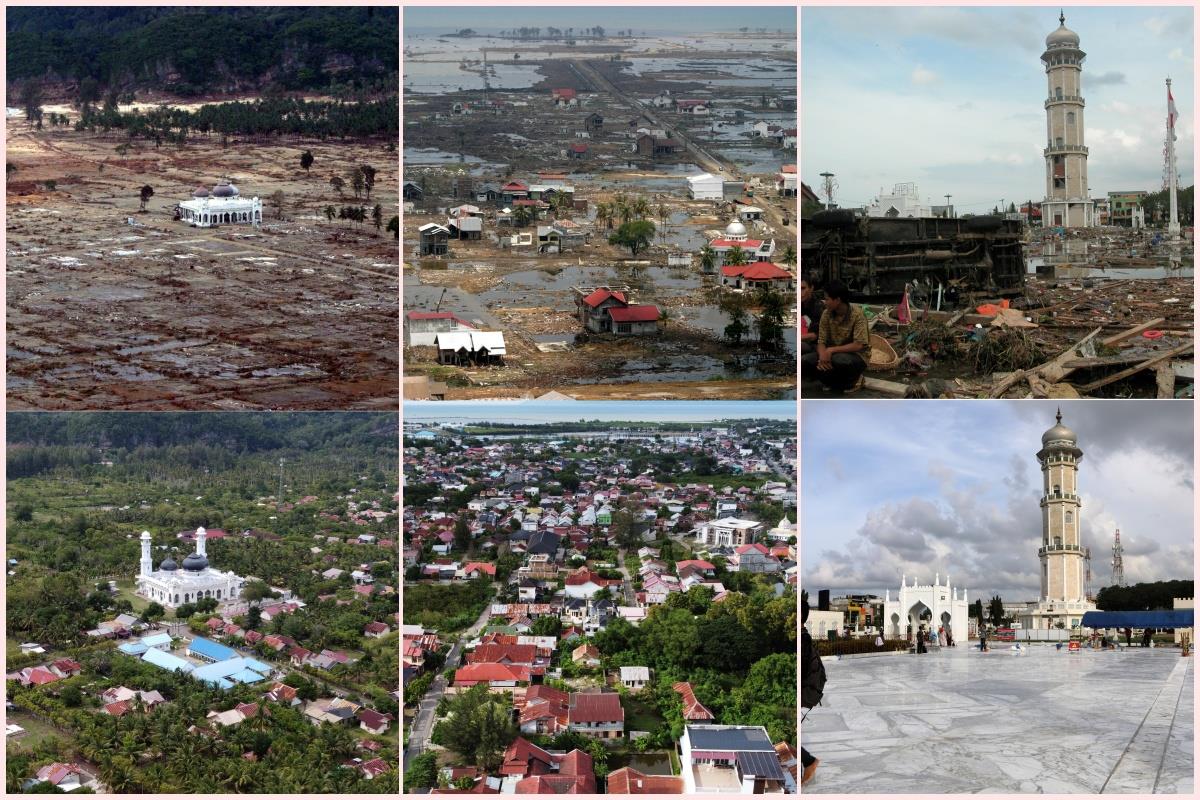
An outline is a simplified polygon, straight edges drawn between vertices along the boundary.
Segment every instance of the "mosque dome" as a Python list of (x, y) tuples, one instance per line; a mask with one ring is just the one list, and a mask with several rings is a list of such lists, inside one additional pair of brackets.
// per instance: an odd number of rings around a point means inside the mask
[(195, 198), (206, 198), (210, 196), (210, 193), (208, 189), (202, 186), (194, 191), (192, 195)]
[(162, 561), (159, 567), (159, 571), (176, 571), (178, 567), (177, 563), (172, 558), (168, 557)]
[(1065, 16), (1060, 14), (1060, 27), (1047, 36), (1046, 41), (1047, 48), (1058, 46), (1071, 46), (1078, 47), (1080, 43), (1079, 35), (1065, 27)]
[(745, 237), (747, 234), (747, 230), (744, 224), (736, 220), (728, 225), (725, 229), (725, 234), (727, 238), (739, 237)]
[(209, 566), (207, 558), (197, 553), (191, 553), (184, 560), (182, 566), (184, 570), (197, 572), (202, 571)]
[(236, 186), (227, 181), (221, 181), (212, 189), (212, 196), (229, 198), (238, 196), (239, 192)]
[(1053, 441), (1067, 441), (1072, 445), (1076, 445), (1077, 439), (1075, 432), (1061, 424), (1062, 415), (1060, 410), (1056, 415), (1056, 425), (1045, 432), (1042, 437), (1042, 443), (1044, 447)]

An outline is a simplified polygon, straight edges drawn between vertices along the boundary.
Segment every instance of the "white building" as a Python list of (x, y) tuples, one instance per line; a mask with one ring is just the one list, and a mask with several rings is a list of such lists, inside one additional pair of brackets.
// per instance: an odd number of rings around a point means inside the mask
[[(1176, 628), (1174, 634), (1174, 643), (1179, 646), (1183, 634), (1186, 632), (1193, 648), (1195, 644), (1194, 627), (1192, 628)], [(1194, 598), (1173, 598), (1173, 610), (1179, 610), (1194, 609)]]
[(789, 781), (790, 777), (783, 769), (765, 728), (761, 726), (700, 724), (686, 725), (679, 743), (681, 768), (685, 795), (703, 793), (746, 794), (791, 793), (796, 788)]
[(810, 608), (808, 620), (803, 624), (814, 640), (825, 640), (829, 631), (841, 631), (845, 626), (845, 613), (840, 611), (824, 611)]
[(157, 570), (153, 569), (150, 552), (152, 535), (145, 531), (141, 534), (141, 553), (140, 572), (137, 578), (137, 595), (159, 603), (165, 607), (172, 608), (204, 598), (212, 597), (222, 602), (239, 597), (245, 580), (232, 572), (224, 572), (210, 567), (206, 554), (206, 530), (201, 526), (196, 532), (196, 552), (183, 559), (182, 564), (178, 564), (169, 556), (163, 560)]
[(884, 616), (885, 635), (892, 637), (906, 637), (910, 631), (914, 638), (921, 625), (925, 626), (927, 632), (937, 633), (938, 627), (948, 627), (955, 640), (967, 641), (968, 635), (968, 610), (967, 591), (952, 589), (948, 575), (946, 585), (940, 584), (940, 575), (936, 575), (933, 584), (918, 584), (915, 578), (912, 585), (907, 585), (906, 576), (902, 576), (901, 586), (897, 599), (890, 598), (890, 589), (885, 593)]
[(752, 542), (757, 535), (763, 530), (763, 523), (757, 521), (740, 519), (735, 517), (729, 517), (706, 522), (697, 527), (695, 540), (698, 545), (704, 545), (716, 547), (737, 547)]
[(724, 180), (719, 176), (715, 176), (708, 173), (687, 177), (689, 197), (694, 200), (724, 200)]
[(257, 197), (247, 198), (241, 197), (236, 186), (227, 181), (221, 181), (210, 191), (203, 187), (197, 188), (189, 200), (182, 201), (178, 204), (177, 217), (195, 227), (209, 227), (222, 224), (248, 224), (257, 225), (262, 222), (262, 201)]
[(894, 186), (891, 194), (884, 194), (881, 189), (880, 195), (867, 206), (866, 211), (868, 217), (887, 217), (922, 218), (932, 216), (932, 207), (921, 203), (916, 183), (899, 183)]

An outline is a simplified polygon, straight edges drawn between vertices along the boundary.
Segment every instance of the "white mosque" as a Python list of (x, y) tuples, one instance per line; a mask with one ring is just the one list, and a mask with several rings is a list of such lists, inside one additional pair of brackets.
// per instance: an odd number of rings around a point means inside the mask
[(257, 225), (262, 222), (262, 200), (257, 197), (247, 198), (240, 196), (238, 188), (227, 180), (222, 180), (210, 190), (204, 187), (199, 187), (194, 191), (191, 199), (179, 202), (177, 209), (177, 218), (197, 227), (210, 227), (222, 224), (250, 224)]
[(151, 534), (144, 530), (141, 535), (141, 555), (140, 570), (137, 580), (137, 594), (145, 598), (159, 603), (165, 607), (172, 608), (204, 598), (211, 597), (223, 602), (239, 598), (245, 579), (232, 572), (225, 572), (210, 567), (206, 554), (206, 529), (201, 527), (196, 530), (196, 553), (188, 554), (179, 565), (169, 556), (161, 562), (157, 570), (153, 569), (151, 558)]

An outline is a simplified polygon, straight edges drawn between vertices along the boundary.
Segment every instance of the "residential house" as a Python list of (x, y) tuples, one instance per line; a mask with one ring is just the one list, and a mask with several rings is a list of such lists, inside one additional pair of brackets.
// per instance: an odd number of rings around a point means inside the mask
[(772, 555), (764, 545), (755, 543), (738, 546), (729, 560), (729, 570), (736, 572), (761, 573), (774, 573), (780, 570), (780, 560)]
[(795, 164), (782, 165), (780, 172), (776, 175), (776, 189), (781, 197), (793, 198), (797, 196), (797, 188), (798, 176)]
[(723, 178), (707, 173), (703, 173), (687, 178), (689, 198), (693, 200), (723, 200), (724, 196), (723, 185)]
[[(657, 333), (660, 314), (658, 306), (646, 304), (631, 304), (624, 292), (611, 290), (606, 287), (600, 287), (588, 294), (577, 293), (576, 300), (580, 323), (589, 331), (596, 333), (631, 334)], [(611, 524), (601, 521), (596, 519), (597, 524)], [(579, 524), (586, 524), (582, 516)]]
[(381, 638), (387, 635), (391, 630), (390, 626), (386, 623), (380, 622), (372, 622), (364, 627), (363, 635), (368, 638)]
[(677, 100), (675, 103), (675, 108), (677, 112), (691, 114), (695, 116), (701, 116), (710, 114), (710, 105), (708, 101), (700, 100), (686, 100)]
[(501, 775), (521, 778), (512, 790), (518, 794), (595, 794), (597, 790), (592, 757), (579, 749), (566, 754), (553, 754), (531, 743), (522, 737), (518, 737), (506, 750), (500, 771)]
[(650, 680), (650, 672), (648, 667), (642, 666), (622, 666), (620, 669), (620, 680), (622, 685), (628, 690), (632, 692), (639, 692), (649, 684)]
[(750, 264), (733, 266), (727, 265), (721, 267), (722, 281), (721, 285), (736, 289), (752, 290), (764, 288), (780, 291), (795, 290), (795, 277), (785, 269), (769, 262), (760, 262)]
[(587, 143), (572, 143), (567, 149), (568, 158), (575, 160), (580, 160), (586, 157), (589, 149)]
[(620, 702), (620, 696), (614, 692), (603, 692), (599, 693), (574, 693), (571, 697), (571, 705), (568, 711), (568, 729), (589, 736), (602, 739), (620, 739), (624, 734), (624, 712)]
[(682, 794), (684, 790), (684, 782), (682, 777), (670, 775), (648, 775), (629, 767), (624, 767), (610, 773), (606, 780), (606, 793), (617, 795), (650, 794)]
[(573, 107), (578, 106), (579, 102), (575, 89), (569, 88), (551, 89), (551, 97), (556, 107)]
[(477, 216), (465, 216), (449, 219), (445, 226), (448, 232), (448, 238), (463, 240), (478, 240), (482, 239), (483, 219)]
[(419, 256), (443, 256), (448, 254), (448, 241), (450, 237), (449, 229), (436, 223), (431, 222), (419, 227)]
[(337, 724), (344, 724), (354, 719), (356, 713), (360, 708), (360, 706), (342, 698), (322, 698), (309, 702), (304, 709), (304, 714), (314, 726), (324, 723)]
[(781, 766), (776, 752), (764, 728), (759, 726), (714, 725), (685, 725), (684, 734), (680, 741), (681, 769), (686, 794), (701, 792), (715, 792), (741, 794), (785, 793), (788, 777)]
[(404, 181), (402, 191), (403, 200), (416, 202), (423, 200), (424, 192), (420, 185), (412, 181)]
[(583, 122), (584, 130), (591, 135), (595, 135), (603, 131), (604, 118), (599, 113), (593, 112), (586, 117)]
[(370, 733), (377, 735), (383, 735), (388, 729), (390, 723), (394, 718), (392, 714), (383, 714), (373, 709), (363, 708), (358, 712), (357, 716), (360, 722), (360, 728)]
[(635, 151), (640, 155), (655, 158), (663, 156), (668, 156), (683, 151), (684, 147), (678, 140), (666, 138), (658, 138), (648, 133), (638, 136), (635, 142)]
[(580, 665), (585, 667), (594, 668), (600, 666), (600, 654), (598, 648), (590, 644), (584, 644), (577, 647), (572, 653), (572, 660), (576, 665)]
[(684, 720), (690, 723), (701, 724), (715, 721), (715, 715), (698, 701), (694, 694), (693, 688), (689, 682), (675, 682), (672, 687), (681, 696), (683, 703), (682, 715)]
[(438, 363), (443, 364), (468, 365), (502, 364), (507, 351), (503, 333), (495, 331), (466, 331), (450, 333), (438, 333), (434, 339), (434, 346), (437, 350)]

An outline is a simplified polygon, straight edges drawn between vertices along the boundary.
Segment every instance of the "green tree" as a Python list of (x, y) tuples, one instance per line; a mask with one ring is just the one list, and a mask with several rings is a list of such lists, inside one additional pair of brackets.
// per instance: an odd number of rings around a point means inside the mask
[(654, 225), (650, 221), (643, 219), (626, 222), (619, 227), (616, 233), (610, 236), (608, 240), (610, 244), (630, 248), (631, 255), (635, 256), (651, 243), (654, 233)]
[(470, 548), (472, 540), (470, 526), (465, 515), (460, 515), (456, 521), (453, 534), (454, 536), (454, 546), (457, 551), (466, 553)]
[(140, 204), (140, 210), (144, 212), (146, 207), (146, 205), (150, 198), (154, 196), (154, 189), (148, 185), (144, 185), (140, 190), (139, 194)]
[(339, 198), (343, 196), (343, 192), (345, 185), (345, 180), (339, 176), (335, 175), (329, 179), (329, 183), (334, 190), (337, 191)]
[(142, 618), (148, 622), (154, 622), (162, 618), (165, 614), (165, 610), (163, 606), (157, 602), (151, 601), (142, 613)]
[(368, 165), (364, 164), (359, 167), (362, 178), (362, 183), (366, 199), (369, 200), (371, 192), (374, 188), (376, 176), (376, 169)]
[(782, 294), (774, 291), (769, 288), (764, 287), (758, 290), (757, 299), (760, 309), (755, 325), (758, 335), (759, 347), (764, 350), (775, 351), (783, 348), (784, 317), (789, 308)]
[(303, 154), (300, 157), (300, 164), (302, 168), (308, 174), (311, 166), (314, 162), (314, 158), (310, 150), (305, 150)]
[(436, 788), (438, 775), (437, 752), (426, 752), (414, 758), (405, 773), (403, 783), (406, 790), (410, 792), (415, 789), (426, 788)]
[(465, 692), (458, 694), (450, 701), (448, 713), (435, 727), (435, 736), (439, 742), (486, 771), (494, 770), (501, 762), (504, 749), (518, 734), (510, 714), (510, 706), (505, 698), (491, 695), (486, 684), (478, 684)]
[(1003, 602), (999, 595), (994, 595), (989, 602), (989, 615), (994, 625), (999, 625), (1003, 624), (1004, 616)]
[(724, 264), (732, 266), (740, 266), (749, 263), (747, 254), (743, 248), (738, 245), (734, 245), (725, 255)]
[(378, 233), (382, 225), (382, 208), (380, 204), (376, 204), (372, 210), (372, 220)]
[(532, 218), (532, 213), (528, 206), (522, 206), (515, 207), (512, 214), (514, 224), (518, 229), (523, 228), (528, 225)]
[(398, 215), (395, 215), (388, 221), (386, 231), (394, 233), (394, 238), (398, 239), (400, 231), (400, 223)]
[(361, 168), (355, 168), (350, 171), (350, 184), (355, 198), (358, 199), (364, 190), (365, 184), (364, 174)]
[(700, 251), (700, 264), (703, 273), (710, 273), (714, 272), (717, 258), (717, 251), (713, 250), (709, 244), (705, 244)]

